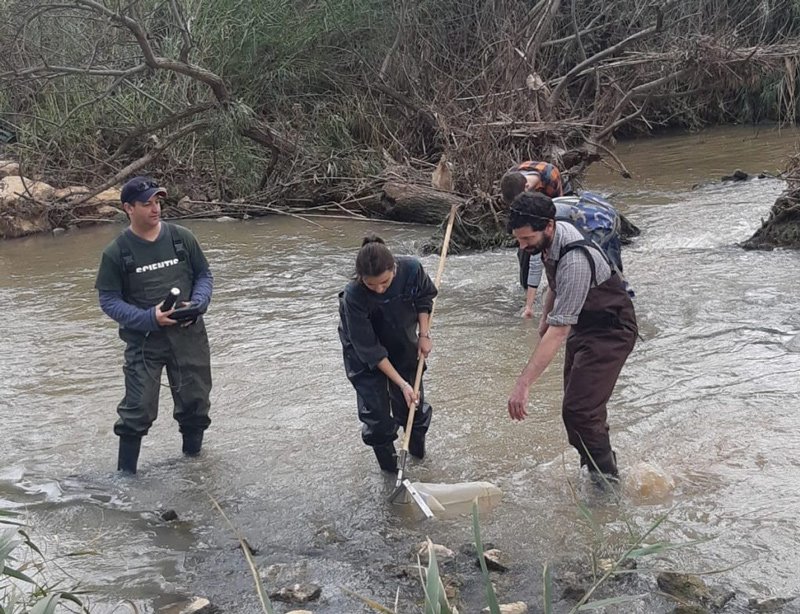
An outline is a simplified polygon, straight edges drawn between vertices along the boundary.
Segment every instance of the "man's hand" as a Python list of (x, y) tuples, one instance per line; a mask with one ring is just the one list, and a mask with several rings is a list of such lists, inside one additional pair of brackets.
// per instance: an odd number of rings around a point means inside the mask
[(418, 353), (426, 359), (430, 353), (432, 349), (432, 340), (428, 337), (419, 336), (418, 341)]
[(154, 307), (155, 311), (155, 315), (157, 324), (161, 327), (167, 326), (171, 326), (177, 324), (178, 322), (169, 318), (169, 315), (175, 311), (175, 307), (163, 312), (161, 310), (163, 303), (163, 301)]
[(412, 403), (415, 405), (419, 403), (419, 395), (414, 393), (413, 387), (406, 381), (402, 387), (402, 390), (405, 400), (407, 406), (410, 407)]
[(525, 306), (521, 314), (524, 319), (532, 319), (533, 317), (533, 307), (531, 306)]
[(527, 408), (529, 392), (529, 386), (519, 379), (518, 379), (513, 390), (511, 395), (508, 400), (508, 409), (509, 415), (512, 420), (523, 421), (527, 415), (526, 407)]

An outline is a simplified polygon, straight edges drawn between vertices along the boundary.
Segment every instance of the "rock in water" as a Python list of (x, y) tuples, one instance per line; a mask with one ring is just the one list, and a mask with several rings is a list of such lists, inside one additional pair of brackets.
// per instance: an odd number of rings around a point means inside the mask
[(281, 601), (291, 603), (304, 603), (318, 599), (321, 594), (321, 587), (314, 584), (308, 583), (306, 584), (295, 584), (291, 586), (282, 588), (279, 590), (270, 594), (269, 597), (277, 601)]

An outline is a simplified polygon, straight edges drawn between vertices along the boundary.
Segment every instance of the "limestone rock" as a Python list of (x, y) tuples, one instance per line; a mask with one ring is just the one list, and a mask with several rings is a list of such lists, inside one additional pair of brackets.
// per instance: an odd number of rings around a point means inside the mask
[(488, 569), (490, 570), (503, 572), (508, 570), (508, 567), (504, 559), (505, 558), (501, 551), (496, 549), (491, 549), (484, 552), (484, 557)]
[(18, 175), (20, 170), (19, 164), (13, 161), (7, 160), (0, 160), (0, 178), (9, 176)]
[[(438, 544), (433, 544), (432, 546), (435, 557), (438, 563), (441, 563), (453, 560), (455, 557), (455, 553), (445, 546)], [(421, 542), (417, 548), (417, 554), (419, 557), (422, 564), (426, 566), (429, 562), (428, 542)]]
[(17, 201), (23, 199), (27, 201), (32, 200), (43, 202), (47, 202), (51, 200), (55, 191), (53, 187), (43, 182), (37, 181), (24, 177), (14, 175), (5, 177), (0, 182), (0, 202), (4, 203)]
[(713, 600), (713, 595), (702, 579), (695, 575), (667, 572), (663, 572), (657, 575), (657, 582), (658, 586), (663, 592), (676, 597), (680, 600), (685, 602), (707, 604)]
[(0, 238), (14, 238), (51, 230), (51, 225), (48, 215), (48, 208), (46, 204), (51, 200), (54, 189), (47, 184), (18, 176), (10, 176), (0, 179)]
[[(499, 604), (499, 609), (501, 614), (527, 614), (528, 610), (528, 607), (526, 603), (520, 601), (507, 604)], [(481, 611), (486, 613), (490, 612), (490, 609), (487, 607)]]
[(158, 610), (158, 614), (212, 614), (217, 612), (217, 608), (211, 604), (208, 599), (201, 597), (193, 597), (186, 601), (168, 605), (163, 607)]
[(290, 586), (282, 588), (274, 592), (269, 595), (270, 599), (291, 603), (301, 604), (316, 600), (320, 597), (322, 590), (320, 586), (312, 583), (306, 583), (302, 584), (294, 584)]
[(70, 199), (70, 198), (87, 194), (89, 192), (89, 188), (85, 186), (71, 186), (54, 190), (53, 199), (57, 201)]

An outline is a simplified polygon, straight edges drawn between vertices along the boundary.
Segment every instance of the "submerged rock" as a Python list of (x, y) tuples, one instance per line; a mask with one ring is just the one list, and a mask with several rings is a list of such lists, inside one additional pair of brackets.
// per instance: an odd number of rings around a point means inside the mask
[[(800, 598), (788, 597), (790, 598), (773, 598), (760, 601), (756, 599), (749, 599), (748, 604), (749, 609), (753, 612), (761, 613), (800, 612)], [(786, 605), (794, 604), (791, 610), (787, 610)]]
[(321, 527), (315, 532), (314, 539), (314, 544), (319, 547), (326, 545), (330, 545), (347, 541), (335, 528), (336, 527), (326, 525)]
[(322, 590), (320, 586), (312, 583), (305, 583), (303, 584), (296, 584), (282, 588), (277, 591), (270, 593), (269, 598), (277, 601), (281, 601), (289, 603), (304, 603), (318, 599), (321, 595)]
[(731, 175), (726, 175), (721, 177), (721, 181), (746, 181), (749, 177), (748, 173), (745, 172), (740, 169), (736, 169)]
[(176, 511), (172, 509), (164, 511), (160, 513), (160, 517), (163, 521), (168, 522), (173, 521), (178, 519), (178, 515)]

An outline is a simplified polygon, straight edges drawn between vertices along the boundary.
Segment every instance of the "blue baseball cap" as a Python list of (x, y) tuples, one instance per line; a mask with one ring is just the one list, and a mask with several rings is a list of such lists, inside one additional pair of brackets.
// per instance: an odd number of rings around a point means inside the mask
[(167, 191), (158, 185), (151, 177), (139, 176), (131, 179), (124, 184), (121, 190), (121, 202), (124, 204), (132, 204), (135, 202), (147, 202), (154, 195), (160, 193), (166, 197)]

